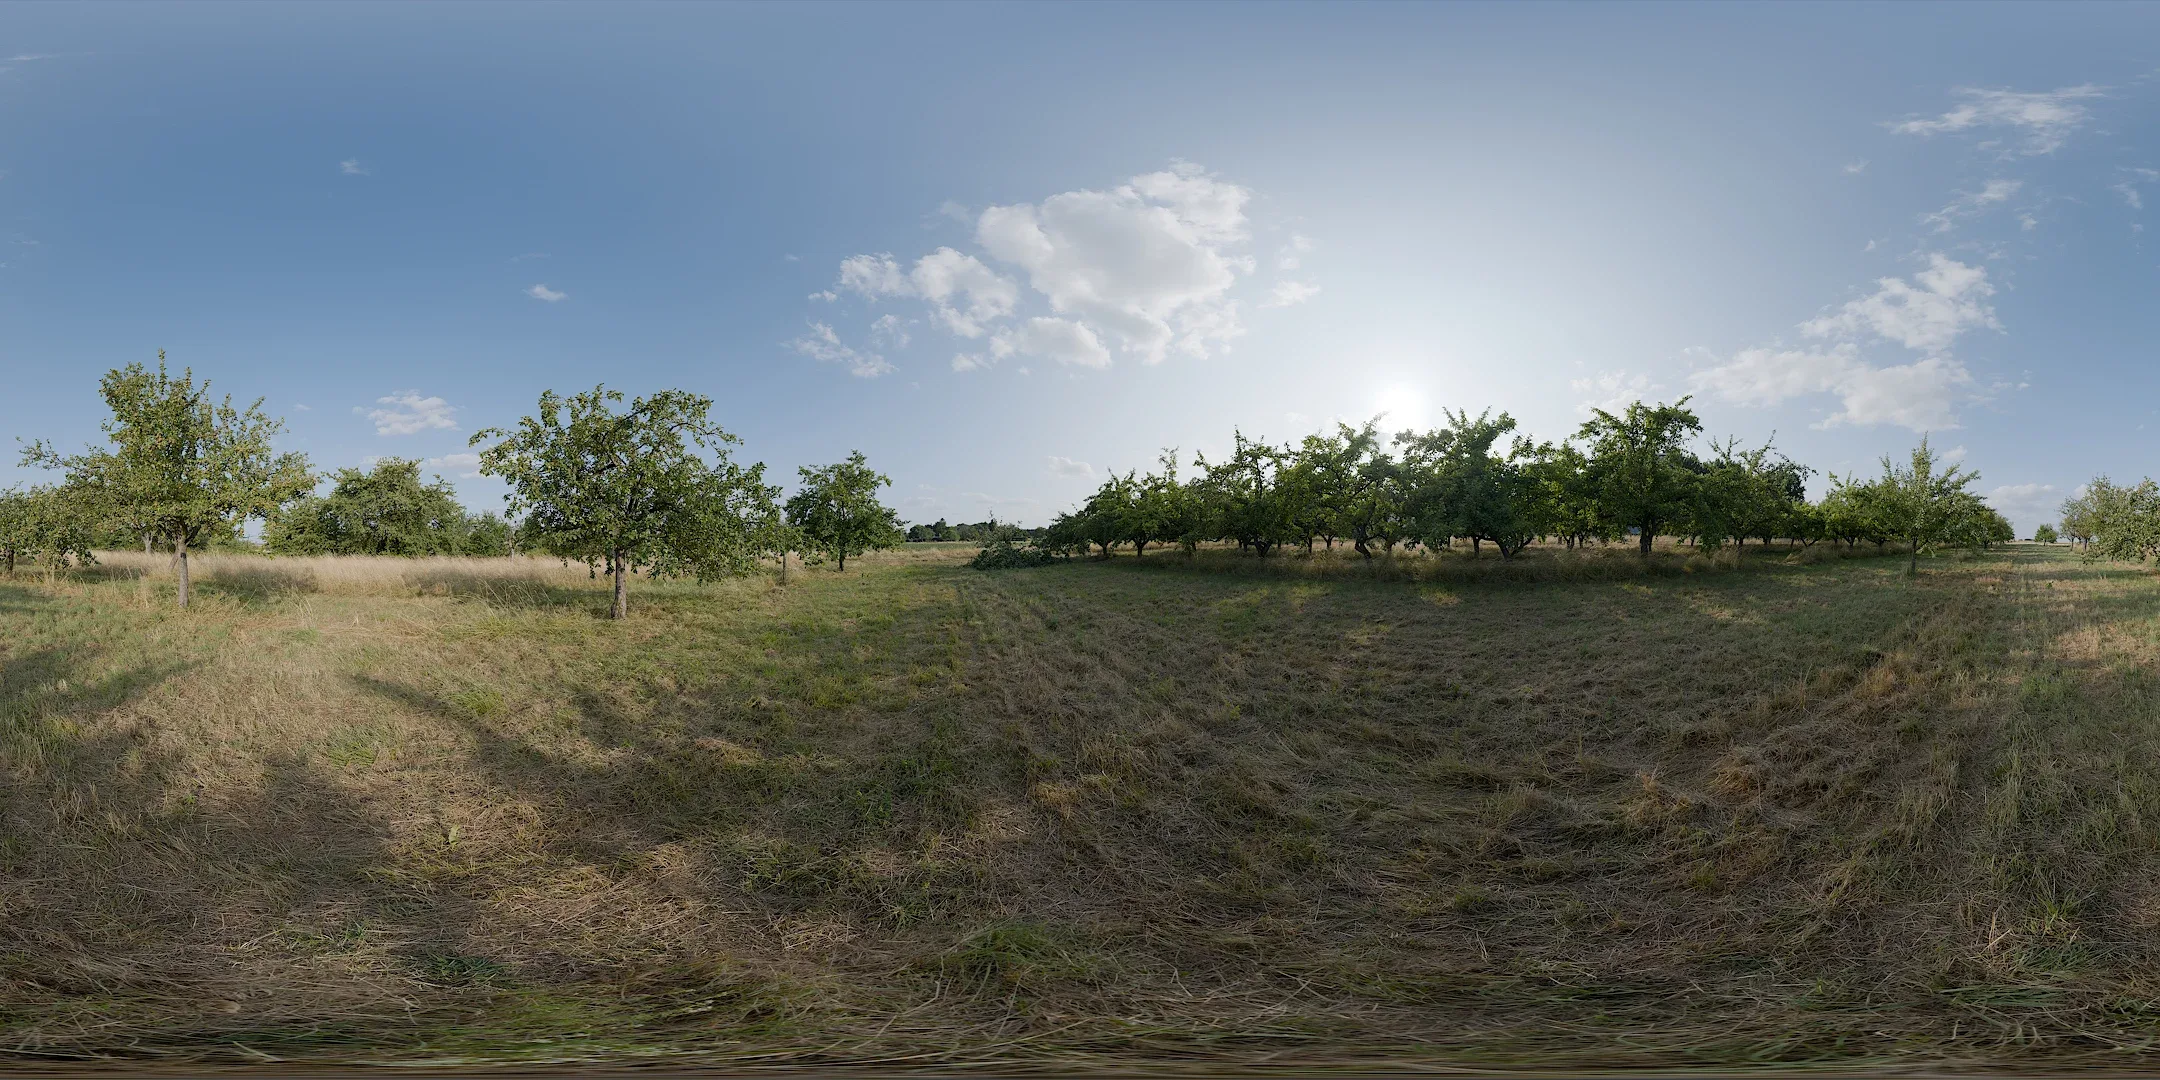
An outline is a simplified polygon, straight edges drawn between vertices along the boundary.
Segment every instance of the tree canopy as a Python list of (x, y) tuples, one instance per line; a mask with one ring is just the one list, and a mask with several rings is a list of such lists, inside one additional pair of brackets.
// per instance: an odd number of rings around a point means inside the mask
[(870, 469), (861, 451), (854, 451), (845, 461), (822, 467), (800, 467), (800, 489), (785, 501), (786, 522), (816, 558), (835, 560), (837, 570), (844, 570), (847, 558), (900, 544), (906, 538), (897, 513), (879, 502), (878, 489), (891, 485), (889, 478)]
[(602, 387), (566, 398), (548, 390), (539, 400), (536, 416), (525, 417), (514, 427), (476, 431), (469, 444), (481, 447), (481, 472), (506, 480), (511, 508), (524, 516), (526, 531), (554, 554), (607, 568), (615, 588), (610, 616), (620, 619), (628, 616), (628, 575), (641, 570), (653, 577), (685, 575), (706, 579), (746, 572), (760, 555), (775, 490), (763, 483), (763, 463), (742, 467), (729, 460), (728, 448), (739, 440), (709, 421), (711, 399), (679, 390), (661, 391), (617, 410), (625, 395)]
[(89, 448), (79, 455), (62, 455), (41, 441), (25, 451), (25, 461), (66, 470), (68, 490), (79, 499), (85, 512), (119, 520), (167, 539), (174, 548), (178, 573), (177, 603), (184, 608), (189, 599), (188, 549), (206, 534), (230, 529), (249, 518), (267, 517), (314, 487), (315, 479), (303, 454), (276, 451), (271, 443), (284, 424), (260, 412), (261, 399), (244, 408), (234, 408), (230, 396), (213, 402), (207, 381), (198, 385), (189, 369), (177, 378), (170, 376), (161, 350), (156, 371), (137, 363), (107, 373), (99, 388), (112, 416), (102, 424), (110, 446)]
[(458, 502), (450, 485), (438, 475), (432, 483), (422, 483), (419, 460), (392, 457), (379, 460), (371, 469), (345, 468), (335, 473), (333, 489), (326, 495), (308, 495), (270, 517), (263, 533), (264, 548), (273, 553), (294, 555), (349, 554), (408, 556), (508, 554), (509, 526), (494, 514), (472, 515)]

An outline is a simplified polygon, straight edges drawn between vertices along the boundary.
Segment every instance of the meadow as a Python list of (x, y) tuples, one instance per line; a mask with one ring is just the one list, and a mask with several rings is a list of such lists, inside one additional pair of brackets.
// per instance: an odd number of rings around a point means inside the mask
[(164, 558), (109, 552), (93, 569), (0, 579), (0, 1060), (807, 1064), (1015, 1067), (1136, 1062), (1292, 1066), (2139, 1065), (2160, 1025), (2160, 577), (2035, 545), (1921, 563), (1775, 548), (1640, 562), (1527, 553), (1519, 563), (1159, 554), (987, 573), (966, 569), (972, 545), (914, 545), (829, 568), (708, 585), (637, 582), (629, 621), (609, 622), (607, 581), (548, 560), (200, 557), (194, 607), (173, 610)]

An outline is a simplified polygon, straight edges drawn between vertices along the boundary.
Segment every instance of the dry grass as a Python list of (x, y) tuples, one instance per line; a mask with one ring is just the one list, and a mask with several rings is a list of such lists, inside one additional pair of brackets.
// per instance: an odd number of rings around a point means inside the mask
[(1063, 1064), (1155, 1060), (1315, 1063), (2139, 1066), (2160, 997), (2160, 737), (2160, 580), (2038, 548), (1934, 566), (1909, 584), (1898, 560), (1750, 558), (1763, 571), (1540, 583), (1427, 571), (1381, 582), (1319, 564), (1226, 575), (1169, 556), (976, 575), (943, 549), (906, 551), (774, 583), (640, 586), (629, 625), (606, 623), (604, 584), (556, 563), (205, 559), (197, 608), (171, 612), (161, 559), (113, 556), (93, 572), (0, 582), (0, 1039), (19, 1058), (594, 1062)]

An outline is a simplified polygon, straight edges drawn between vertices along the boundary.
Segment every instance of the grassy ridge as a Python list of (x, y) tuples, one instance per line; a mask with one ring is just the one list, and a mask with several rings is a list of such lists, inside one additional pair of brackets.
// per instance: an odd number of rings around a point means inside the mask
[(544, 1061), (691, 1055), (713, 1061), (896, 1060), (1006, 1063), (1165, 1054), (1257, 1060), (1639, 1061), (2132, 1060), (2159, 1005), (2153, 656), (2160, 643), (2160, 590), (2149, 576), (2027, 548), (1902, 578), (1895, 559), (1786, 566), (1773, 550), (1759, 572), (1509, 584), (1437, 575), (1387, 582), (1307, 564), (1256, 577), (1184, 570), (1175, 556), (976, 575), (960, 550), (909, 551), (774, 583), (641, 586), (629, 625), (605, 624), (605, 584), (551, 565), (240, 561), (208, 568), (197, 609), (176, 614), (127, 570), (0, 583), (0, 1043), (18, 1054)]

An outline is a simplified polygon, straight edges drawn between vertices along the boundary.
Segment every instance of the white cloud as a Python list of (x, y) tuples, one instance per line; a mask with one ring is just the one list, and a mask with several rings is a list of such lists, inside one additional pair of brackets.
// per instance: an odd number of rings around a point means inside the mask
[(1309, 237), (1294, 233), (1283, 247), (1278, 257), (1277, 269), (1286, 271), (1298, 269), (1302, 263), (1302, 256), (1313, 249), (1314, 243)]
[[(1999, 327), (1985, 299), (1994, 293), (1984, 270), (1933, 254), (1928, 268), (1913, 276), (1916, 285), (1897, 278), (1880, 279), (1875, 292), (1800, 326), (1806, 336), (1833, 339), (1827, 348), (1748, 348), (1690, 378), (1693, 387), (1737, 404), (1767, 408), (1793, 398), (1817, 394), (1834, 394), (1842, 406), (1819, 426), (1892, 424), (1920, 431), (1957, 428), (1957, 407), (1976, 397), (1975, 380), (1966, 365), (1948, 354), (1952, 343), (1970, 329)], [(1923, 355), (1905, 364), (1876, 365), (1863, 358), (1861, 345), (1870, 341), (1887, 341)]]
[(296, 411), (305, 412), (313, 411), (311, 406), (303, 403), (297, 403), (293, 406)]
[(940, 215), (965, 224), (972, 224), (973, 215), (966, 206), (956, 201), (948, 199), (943, 201), (936, 212)]
[[(1012, 314), (1019, 297), (1017, 284), (994, 272), (979, 260), (948, 247), (943, 247), (918, 260), (907, 280), (915, 292), (931, 303), (936, 317), (955, 335), (971, 339), (981, 337), (986, 331), (985, 324)], [(965, 310), (956, 307), (954, 302), (964, 294), (966, 301)]]
[(475, 453), (455, 453), (439, 457), (427, 458), (426, 463), (427, 467), (438, 471), (450, 471), (460, 478), (467, 479), (479, 476), (480, 456)]
[(2090, 119), (2089, 109), (2081, 102), (2105, 96), (2100, 88), (2090, 84), (2034, 93), (1962, 87), (1954, 91), (1963, 102), (1936, 119), (1918, 119), (1886, 123), (1892, 132), (1925, 136), (1962, 132), (1977, 128), (2009, 128), (2022, 133), (2025, 139), (2017, 152), (2027, 155), (2048, 154), (2061, 147), (2067, 139)]
[(842, 343), (833, 329), (827, 324), (812, 322), (809, 333), (786, 344), (795, 351), (821, 362), (838, 364), (846, 367), (851, 375), (864, 378), (873, 378), (892, 372), (895, 368), (878, 354), (858, 350)]
[(1870, 163), (1866, 158), (1844, 165), (1842, 171), (1847, 175), (1858, 175), (1865, 172)]
[(1265, 306), (1272, 308), (1287, 307), (1302, 303), (1316, 295), (1321, 291), (1318, 286), (1303, 282), (1286, 280), (1279, 282), (1275, 285)]
[(1001, 329), (989, 340), (989, 358), (974, 357), (969, 367), (962, 367), (961, 358), (955, 360), (955, 370), (966, 370), (1014, 355), (1032, 358), (1051, 359), (1060, 363), (1093, 368), (1106, 368), (1112, 364), (1111, 355), (1092, 329), (1078, 321), (1035, 316), (1014, 329)]
[(1252, 259), (1228, 250), (1245, 239), (1247, 189), (1209, 176), (1196, 166), (1182, 163), (1167, 171), (1143, 175), (1111, 191), (1067, 191), (1034, 204), (989, 207), (978, 218), (977, 240), (992, 257), (1026, 270), (1030, 283), (1058, 314), (1074, 315), (1107, 332), (1124, 351), (1156, 364), (1174, 352), (1200, 358), (1243, 333), (1230, 292), (1240, 274), (1252, 272)]
[(1571, 380), (1570, 386), (1576, 393), (1590, 396), (1578, 404), (1578, 409), (1586, 414), (1594, 408), (1617, 413), (1631, 404), (1649, 398), (1661, 388), (1645, 375), (1620, 372), (1603, 372), (1595, 377)]
[(368, 170), (364, 168), (358, 159), (347, 159), (340, 162), (340, 172), (345, 175), (368, 175)]
[(2021, 213), (2018, 218), (2020, 225), (2021, 231), (2031, 231), (2036, 229), (2039, 225), (2038, 219), (2030, 213)]
[(2008, 179), (1989, 180), (1978, 192), (1959, 192), (1953, 200), (1939, 211), (1922, 215), (1921, 222), (1934, 225), (1935, 232), (1947, 232), (1959, 221), (1977, 216), (1990, 207), (2005, 202), (2022, 188), (2022, 182)]
[[(2036, 525), (2055, 521), (2064, 498), (2056, 485), (2041, 483), (2026, 483), (1993, 487), (1984, 494), (1985, 501), (2018, 525), (2018, 531), (2027, 536)], [(2072, 495), (2082, 496), (2086, 489), (2081, 485)]]
[(386, 407), (371, 409), (355, 406), (354, 413), (365, 416), (376, 425), (376, 433), (380, 436), (408, 435), (431, 429), (456, 430), (453, 414), (458, 409), (441, 398), (433, 396), (423, 397), (415, 390), (405, 390), (378, 399), (377, 404)]
[(2132, 209), (2140, 210), (2144, 207), (2140, 185), (2144, 183), (2160, 182), (2160, 170), (2145, 168), (2129, 168), (2123, 170), (2126, 179), (2112, 186), (2112, 190), (2116, 191)]
[(525, 290), (525, 294), (536, 299), (549, 303), (556, 303), (566, 298), (567, 293), (551, 289), (543, 283), (532, 286)]
[(886, 314), (873, 322), (871, 328), (871, 341), (876, 345), (895, 348), (905, 347), (911, 339), (897, 315)]
[(1048, 459), (1049, 469), (1052, 474), (1059, 477), (1092, 479), (1095, 475), (1095, 470), (1090, 463), (1066, 457), (1052, 455)]
[(1940, 452), (1939, 458), (1946, 463), (1955, 464), (1962, 462), (1969, 456), (1969, 449), (1964, 443)]
[(1916, 351), (1935, 352), (1947, 349), (1958, 336), (1973, 328), (2000, 328), (1986, 299), (1995, 292), (1984, 267), (1969, 266), (1937, 253), (1929, 255), (1930, 267), (1914, 275), (1917, 287), (1893, 276), (1877, 280), (1878, 291), (1845, 304), (1841, 309), (1801, 324), (1802, 332), (1813, 337), (1863, 336), (1869, 335), (1896, 342)]
[[(1257, 269), (1246, 210), (1253, 193), (1189, 163), (1177, 162), (1167, 169), (1137, 176), (1108, 190), (1072, 189), (1036, 202), (989, 206), (976, 213), (949, 199), (937, 212), (973, 222), (977, 254), (947, 245), (908, 263), (888, 252), (854, 255), (842, 260), (834, 288), (810, 294), (813, 300), (831, 301), (844, 292), (875, 302), (904, 297), (925, 303), (932, 325), (981, 346), (953, 357), (954, 370), (973, 370), (1017, 354), (1105, 368), (1118, 353), (1156, 364), (1173, 355), (1205, 357), (1221, 351), (1245, 332), (1233, 289)], [(1277, 282), (1270, 293), (1269, 306), (1285, 306), (1309, 299), (1320, 288), (1311, 282)], [(1279, 268), (1294, 269), (1314, 242), (1294, 232), (1276, 255)], [(1026, 309), (1048, 310), (1049, 319)]]

